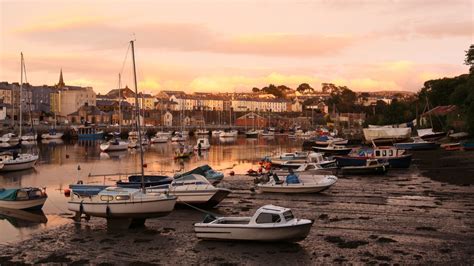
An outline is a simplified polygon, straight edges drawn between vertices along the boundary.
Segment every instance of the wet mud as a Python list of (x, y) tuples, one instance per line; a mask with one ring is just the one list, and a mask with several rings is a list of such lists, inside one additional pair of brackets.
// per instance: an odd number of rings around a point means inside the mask
[(78, 223), (72, 221), (65, 225), (33, 235), (29, 240), (1, 246), (0, 265), (18, 263), (112, 264), (123, 263), (135, 265), (164, 264), (270, 264), (282, 265), (360, 263), (369, 264), (444, 264), (448, 262), (462, 264), (474, 261), (474, 193), (473, 178), (470, 168), (474, 166), (474, 153), (465, 153), (463, 159), (457, 158), (461, 162), (456, 171), (432, 170), (433, 166), (442, 166), (446, 161), (430, 154), (418, 154), (411, 170), (392, 170), (385, 176), (356, 176), (340, 179), (334, 186), (320, 194), (297, 195), (283, 194), (262, 194), (254, 189), (253, 177), (239, 175), (226, 178), (221, 185), (235, 191), (217, 207), (211, 211), (220, 215), (250, 216), (259, 207), (265, 204), (274, 204), (292, 208), (296, 217), (313, 219), (315, 222), (308, 238), (298, 243), (256, 243), (248, 242), (200, 241), (194, 236), (193, 223), (203, 220), (204, 214), (192, 209), (180, 208), (167, 217), (147, 220), (146, 227), (119, 231), (107, 230), (105, 220), (96, 218)]

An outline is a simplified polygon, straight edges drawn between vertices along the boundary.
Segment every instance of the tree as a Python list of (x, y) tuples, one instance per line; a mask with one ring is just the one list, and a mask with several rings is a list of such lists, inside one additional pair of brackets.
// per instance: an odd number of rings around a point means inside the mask
[(255, 87), (253, 87), (252, 90), (252, 92), (256, 93), (260, 91), (259, 88)]
[(470, 73), (473, 74), (474, 74), (474, 44), (471, 44), (470, 47), (466, 52), (465, 64), (470, 66)]
[(300, 84), (297, 88), (296, 91), (302, 94), (306, 94), (314, 92), (314, 90), (310, 85), (306, 83), (304, 83)]

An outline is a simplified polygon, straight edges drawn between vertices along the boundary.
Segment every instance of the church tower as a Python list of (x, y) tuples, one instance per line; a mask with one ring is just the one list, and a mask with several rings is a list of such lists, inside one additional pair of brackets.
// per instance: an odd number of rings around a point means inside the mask
[(62, 68), (61, 68), (60, 72), (59, 83), (58, 81), (57, 87), (62, 88), (60, 87), (65, 87), (65, 84), (63, 79)]

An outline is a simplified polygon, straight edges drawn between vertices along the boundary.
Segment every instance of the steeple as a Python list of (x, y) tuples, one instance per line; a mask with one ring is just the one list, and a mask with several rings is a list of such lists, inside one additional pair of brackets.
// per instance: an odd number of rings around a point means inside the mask
[(59, 87), (65, 87), (65, 84), (63, 80), (62, 68), (61, 67), (59, 81), (57, 85)]

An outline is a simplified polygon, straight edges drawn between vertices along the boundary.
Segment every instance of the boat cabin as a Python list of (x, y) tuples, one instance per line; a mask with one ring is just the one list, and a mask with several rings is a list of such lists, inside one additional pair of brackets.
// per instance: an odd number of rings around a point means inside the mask
[(290, 209), (273, 205), (265, 205), (258, 209), (255, 213), (250, 220), (249, 224), (253, 224), (282, 223), (280, 224), (286, 223), (291, 220), (295, 219)]
[(197, 141), (197, 145), (201, 144), (201, 147), (204, 147), (202, 148), (210, 146), (209, 141), (207, 138), (199, 138)]
[(406, 151), (401, 149), (398, 149), (394, 147), (377, 147), (377, 148), (366, 150), (362, 150), (358, 152), (358, 156), (363, 157), (386, 158), (393, 158), (398, 157), (404, 155)]
[(204, 176), (196, 174), (191, 174), (189, 175), (185, 175), (175, 179), (171, 184), (172, 188), (173, 187), (188, 185), (211, 185), (210, 183)]

